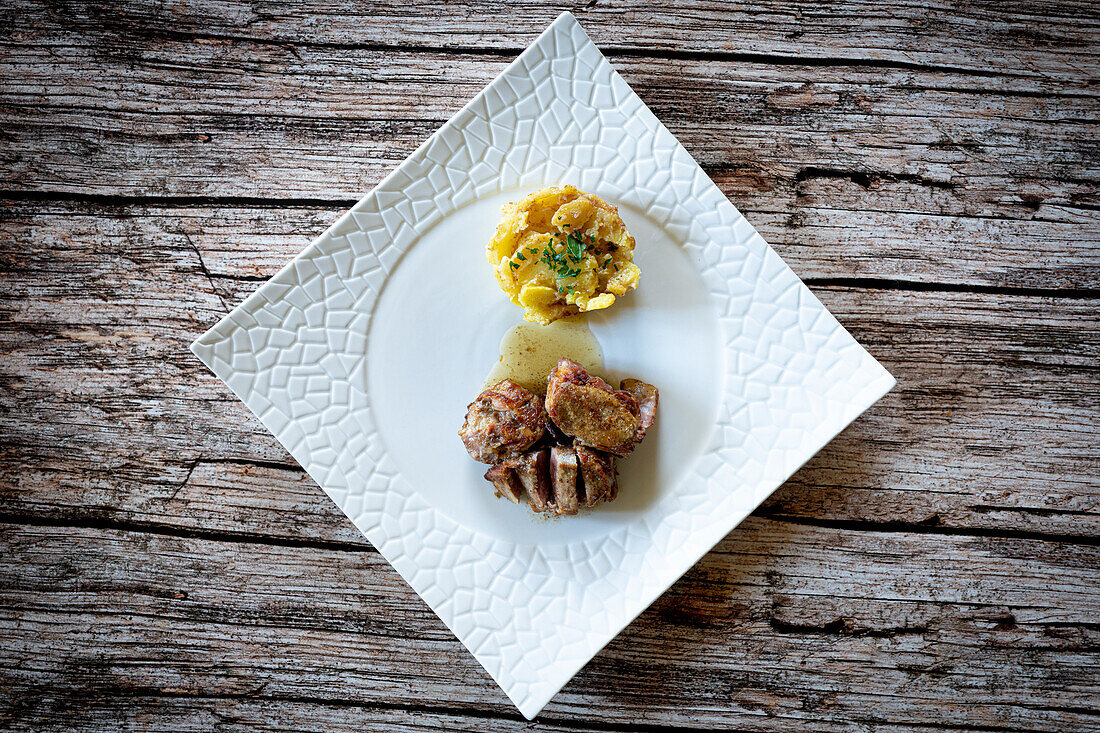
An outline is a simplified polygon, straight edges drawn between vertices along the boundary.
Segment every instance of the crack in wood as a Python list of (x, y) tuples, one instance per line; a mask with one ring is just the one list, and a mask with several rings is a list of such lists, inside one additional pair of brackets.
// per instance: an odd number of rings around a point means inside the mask
[(254, 459), (254, 458), (222, 457), (206, 457), (199, 459), (198, 463), (210, 465), (234, 465), (292, 472), (304, 475), (306, 473), (297, 462), (292, 459), (285, 461)]
[(980, 514), (986, 514), (998, 512), (1011, 512), (1029, 514), (1040, 517), (1071, 516), (1079, 516), (1100, 518), (1100, 510), (1095, 511), (1073, 510), (1043, 507), (1028, 507), (985, 505), (980, 504), (976, 505), (967, 505), (968, 509)]
[[(982, 68), (904, 60), (851, 56), (800, 56), (791, 54), (724, 50), (690, 50), (682, 48), (651, 48), (600, 43), (600, 51), (609, 58), (630, 58), (753, 63), (784, 66), (896, 69), (924, 72), (945, 72), (982, 78), (1035, 78), (1036, 75), (988, 67)], [(525, 49), (526, 45), (493, 47), (456, 44), (449, 46), (415, 43), (351, 42), (323, 41), (310, 38), (288, 40), (233, 34), (196, 33), (166, 29), (151, 29), (132, 25), (118, 30), (130, 38), (158, 39), (185, 42), (208, 42), (237, 43), (279, 48), (296, 55), (299, 48), (335, 49), (361, 52), (428, 53), (450, 56), (479, 56), (511, 60)]]
[(868, 189), (879, 181), (902, 182), (912, 183), (920, 186), (950, 191), (955, 189), (955, 184), (950, 181), (944, 181), (927, 178), (916, 174), (878, 171), (843, 170), (839, 169), (813, 166), (807, 166), (798, 170), (794, 179), (796, 184), (815, 179), (832, 179), (849, 180), (864, 189)]
[(217, 296), (222, 305), (223, 312), (227, 314), (231, 310), (221, 291), (214, 282), (213, 278), (207, 267), (201, 252), (186, 232), (180, 232), (183, 238), (194, 252), (197, 258), (200, 270), (206, 278), (212, 293)]
[[(181, 538), (290, 547), (305, 547), (342, 552), (377, 552), (365, 539), (362, 544), (334, 541), (277, 537), (252, 533), (200, 530), (147, 522), (126, 521), (90, 514), (86, 517), (62, 518), (8, 512), (0, 514), (0, 524), (94, 529), (153, 534)], [(1100, 545), (1100, 536), (1078, 535), (1033, 531), (978, 527), (950, 527), (914, 522), (891, 521), (881, 522), (816, 518), (790, 515), (759, 509), (751, 516), (772, 521), (851, 532), (909, 533), (980, 538), (991, 538), (1059, 543), (1086, 546)], [(729, 554), (720, 548), (711, 550), (714, 554)]]
[(120, 520), (92, 514), (76, 519), (68, 519), (12, 513), (0, 513), (0, 525), (27, 526), (102, 530), (231, 543), (260, 545), (291, 548), (307, 548), (338, 552), (361, 553), (377, 553), (376, 549), (364, 538), (363, 544), (305, 538), (290, 538), (252, 533), (194, 529), (170, 525)]
[[(318, 631), (412, 642), (428, 642), (446, 645), (459, 645), (458, 640), (442, 625), (427, 633), (423, 628), (407, 633), (398, 633), (372, 622), (368, 613), (362, 618), (334, 618), (330, 616), (316, 619), (298, 618), (294, 622), (273, 623), (263, 618), (249, 618), (233, 617), (234, 610), (221, 612), (221, 608), (188, 606), (193, 610), (198, 609), (199, 613), (144, 612), (128, 609), (123, 611), (89, 607), (67, 607), (63, 609), (46, 605), (40, 606), (6, 603), (5, 610), (14, 613), (33, 613), (60, 617), (93, 615), (104, 618), (133, 619), (138, 618), (158, 622), (168, 621), (185, 622), (220, 627), (289, 632), (303, 632)], [(174, 600), (186, 601), (189, 596), (185, 593), (171, 595)]]
[[(102, 699), (128, 698), (133, 699), (161, 699), (241, 701), (272, 702), (366, 710), (392, 711), (413, 714), (423, 714), (462, 717), (474, 716), (487, 719), (527, 723), (518, 713), (509, 713), (503, 704), (499, 709), (399, 704), (330, 697), (295, 695), (261, 694), (264, 686), (251, 693), (192, 693), (181, 691), (118, 685), (105, 682), (80, 694), (70, 693), (67, 697), (74, 700), (90, 701)], [(667, 727), (660, 730), (682, 730), (677, 727)]]
[(179, 482), (177, 486), (175, 486), (171, 494), (168, 498), (168, 501), (172, 501), (176, 499), (180, 492), (186, 487), (190, 480), (193, 473), (202, 460), (201, 458), (195, 458), (187, 467), (187, 471), (182, 481)]
[(932, 630), (926, 625), (907, 626), (877, 629), (878, 628), (860, 628), (852, 619), (839, 619), (823, 624), (810, 624), (796, 623), (783, 620), (772, 615), (767, 620), (770, 627), (779, 633), (880, 638), (892, 638), (905, 635), (922, 635)]
[(968, 721), (964, 724), (943, 723), (934, 721), (923, 721), (919, 722), (890, 720), (882, 717), (874, 717), (856, 716), (849, 719), (854, 723), (872, 726), (872, 730), (877, 730), (883, 727), (890, 729), (912, 729), (916, 731), (940, 730), (953, 732), (962, 731), (969, 733), (1020, 733), (1021, 729), (1015, 726), (1006, 726), (977, 724)]
[(1080, 535), (980, 527), (953, 527), (896, 521), (877, 522), (864, 520), (845, 520), (796, 516), (757, 510), (752, 516), (784, 523), (855, 532), (911, 533), (980, 538), (991, 538), (1026, 541), (1036, 541), (1087, 546), (1100, 546), (1100, 536)]
[(1074, 299), (1100, 299), (1100, 289), (1092, 288), (1043, 288), (970, 284), (955, 284), (868, 277), (807, 277), (802, 280), (807, 285), (813, 287), (847, 288), (912, 291), (917, 292), (943, 292), (997, 295), (1027, 297), (1040, 297)]
[(293, 208), (345, 209), (355, 205), (360, 199), (336, 199), (332, 198), (229, 196), (191, 195), (178, 196), (114, 194), (102, 194), (60, 191), (3, 190), (0, 194), (0, 201), (36, 203), (79, 203), (109, 207), (137, 207), (144, 206), (169, 208), (202, 207), (221, 208), (227, 206), (237, 206), (274, 209)]

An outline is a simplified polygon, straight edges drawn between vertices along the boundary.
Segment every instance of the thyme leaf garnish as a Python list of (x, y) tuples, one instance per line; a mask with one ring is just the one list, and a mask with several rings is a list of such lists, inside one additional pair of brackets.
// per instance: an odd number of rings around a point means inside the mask
[(583, 241), (573, 234), (569, 234), (567, 237), (567, 243), (566, 245), (567, 251), (572, 258), (577, 261), (581, 260), (584, 256), (586, 248), (586, 245)]

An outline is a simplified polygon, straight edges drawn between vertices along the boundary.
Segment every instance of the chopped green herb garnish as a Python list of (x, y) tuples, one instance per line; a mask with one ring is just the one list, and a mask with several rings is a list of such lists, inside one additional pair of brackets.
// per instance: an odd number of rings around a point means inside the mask
[(532, 254), (537, 254), (539, 251), (539, 249), (535, 247), (529, 247), (528, 246), (527, 251)]
[(609, 252), (610, 251), (616, 251), (618, 248), (618, 246), (612, 243), (607, 244)]
[(567, 251), (573, 259), (579, 261), (584, 257), (586, 246), (584, 242), (572, 234), (567, 235)]
[(526, 260), (526, 256), (521, 252), (517, 252), (516, 258), (520, 261), (524, 261)]
[(547, 249), (542, 252), (540, 260), (553, 270), (557, 279), (563, 279), (577, 276), (581, 273), (581, 269), (572, 265), (578, 264), (577, 259), (572, 256), (572, 251), (568, 254)]
[(518, 263), (514, 262), (510, 262), (509, 264), (512, 269), (516, 269), (519, 267)]

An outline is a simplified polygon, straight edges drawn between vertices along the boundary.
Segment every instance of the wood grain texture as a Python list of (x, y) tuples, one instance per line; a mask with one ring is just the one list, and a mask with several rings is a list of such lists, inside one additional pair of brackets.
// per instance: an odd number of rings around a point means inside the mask
[[(1100, 15), (1089, 3), (1061, 2), (1029, 7), (974, 2), (668, 3), (307, 2), (211, 0), (40, 3), (12, 0), (0, 39), (0, 638), (0, 726), (16, 730), (531, 730), (1086, 731), (1100, 726), (1100, 480), (1100, 266)], [(186, 345), (268, 278), (480, 89), (563, 9), (572, 9), (618, 70), (841, 322), (899, 378), (898, 387), (822, 451), (587, 666), (533, 724), (526, 724), (467, 652), (241, 404), (188, 353)]]
[[(1088, 123), (1100, 104), (1095, 93), (1038, 93), (1010, 81), (991, 88), (957, 72), (797, 65), (625, 57), (614, 60), (623, 75), (771, 242), (852, 257), (838, 267), (850, 276), (1040, 288), (1096, 288), (1098, 277), (1089, 257), (1097, 248), (1099, 162), (1094, 127)], [(53, 194), (199, 199), (301, 200), (341, 210), (366, 191), (504, 67), (505, 61), (476, 56), (323, 47), (295, 50), (243, 41), (202, 42), (167, 40), (116, 47), (74, 41), (46, 47), (29, 39), (3, 47), (3, 65), (12, 79), (0, 117), (9, 132), (0, 168), (0, 185), (12, 194), (41, 197)], [(1039, 244), (1050, 257), (1032, 257)]]
[(185, 0), (162, 6), (128, 0), (109, 6), (79, 1), (43, 7), (28, 0), (16, 0), (26, 26), (11, 26), (13, 34), (96, 31), (106, 36), (166, 37), (213, 41), (247, 39), (274, 45), (445, 49), (497, 54), (522, 51), (561, 11), (572, 10), (601, 49), (613, 56), (622, 51), (644, 51), (652, 54), (761, 55), (781, 64), (788, 57), (813, 59), (820, 62), (857, 61), (877, 66), (952, 66), (982, 77), (1019, 77), (1062, 81), (1083, 87), (1090, 85), (1088, 58), (1095, 58), (1099, 18), (1088, 1), (1050, 2), (1039, 9), (988, 2), (949, 3), (908, 0), (873, 3), (847, 0), (810, 4), (787, 2), (749, 4), (720, 2), (583, 2), (549, 3), (526, 0), (452, 3), (445, 0), (382, 1), (367, 5), (348, 0), (334, 2), (277, 0), (259, 6), (240, 0)]
[[(545, 719), (584, 719), (586, 709), (599, 709), (601, 721), (629, 724), (648, 712), (671, 724), (789, 729), (802, 721), (841, 722), (883, 698), (891, 700), (876, 722), (891, 723), (938, 719), (945, 723), (1011, 727), (1081, 726), (1088, 722), (1089, 671), (1100, 659), (1096, 621), (1066, 611), (1085, 601), (1100, 549), (1063, 543), (844, 531), (753, 518), (720, 544), (640, 620), (595, 659), (546, 710)], [(471, 657), (377, 553), (314, 548), (285, 548), (94, 529), (18, 527), (4, 532), (14, 564), (6, 569), (11, 611), (35, 634), (4, 639), (14, 658), (35, 669), (11, 674), (16, 686), (47, 677), (58, 692), (92, 686), (125, 694), (175, 693), (347, 700), (361, 704), (445, 706), (459, 699), (463, 706), (507, 712), (507, 704)], [(122, 642), (103, 649), (87, 636), (109, 635)], [(416, 661), (417, 677), (405, 673), (409, 658)], [(1041, 711), (1027, 696), (1042, 696)]]
[[(2, 255), (11, 273), (0, 307), (12, 329), (0, 333), (0, 343), (13, 360), (0, 373), (13, 387), (6, 425), (20, 453), (15, 492), (0, 498), (4, 509), (78, 521), (91, 518), (198, 529), (212, 522), (220, 530), (323, 540), (356, 536), (275, 440), (187, 350), (187, 345), (306, 244), (329, 218), (312, 210), (61, 207), (47, 213), (24, 206), (9, 208), (7, 230), (17, 235)], [(815, 288), (820, 298), (899, 379), (898, 387), (800, 472), (764, 509), (794, 516), (845, 521), (935, 523), (943, 527), (1096, 535), (1100, 508), (1088, 481), (1100, 462), (1094, 422), (1098, 404), (1094, 366), (1100, 353), (1099, 298), (1069, 299), (1011, 294), (912, 292), (827, 285)], [(801, 260), (779, 247), (796, 271), (824, 271), (833, 263)], [(257, 489), (279, 486), (275, 503)], [(1048, 419), (1030, 420), (1041, 409)]]

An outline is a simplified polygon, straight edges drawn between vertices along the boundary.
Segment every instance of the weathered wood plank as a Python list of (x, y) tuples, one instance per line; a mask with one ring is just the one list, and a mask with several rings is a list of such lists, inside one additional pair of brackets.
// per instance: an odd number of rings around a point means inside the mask
[[(121, 50), (20, 45), (2, 48), (3, 116), (8, 128), (5, 183), (9, 188), (154, 195), (280, 196), (356, 198), (493, 77), (505, 63), (485, 58), (322, 48), (295, 55), (278, 46), (166, 42), (150, 48), (133, 44)], [(879, 202), (863, 199), (859, 209), (1060, 220), (1096, 203), (1095, 97), (1022, 94), (1007, 83), (982, 86), (958, 73), (772, 66), (766, 64), (625, 58), (615, 60), (625, 77), (707, 168), (734, 174), (766, 211), (796, 195), (820, 197), (829, 181), (851, 184), (852, 191), (892, 197)]]
[[(788, 239), (804, 246), (848, 245), (866, 238), (869, 227), (888, 237), (879, 247), (896, 273), (926, 281), (977, 281), (1001, 285), (1095, 286), (1096, 276), (1086, 259), (1097, 250), (1097, 186), (1093, 163), (1084, 163), (1079, 149), (1065, 153), (1079, 162), (1059, 163), (1059, 153), (1044, 148), (1069, 141), (1077, 149), (1091, 133), (1041, 125), (1031, 139), (1038, 147), (1004, 145), (996, 151), (1000, 163), (940, 149), (931, 128), (923, 141), (885, 140), (876, 131), (840, 136), (850, 120), (815, 118), (827, 130), (794, 129), (778, 141), (770, 126), (753, 122), (740, 127), (735, 141), (720, 124), (683, 121), (669, 124), (732, 200), (774, 240)], [(57, 113), (45, 124), (21, 112), (3, 115), (9, 131), (4, 161), (4, 185), (14, 193), (160, 197), (316, 199), (346, 206), (364, 194), (434, 130), (436, 123), (340, 122), (260, 118), (144, 117), (98, 130), (89, 128), (86, 113)], [(1045, 271), (1038, 265), (1023, 266), (1018, 277), (995, 256), (1001, 252), (1019, 261), (1040, 245), (1058, 258)], [(910, 261), (916, 256), (925, 265), (919, 244), (944, 257), (935, 269), (925, 273)], [(836, 136), (835, 145), (817, 135)], [(992, 268), (988, 276), (974, 262)], [(817, 232), (829, 238), (818, 245)], [(906, 125), (902, 137), (915, 131)]]
[[(1094, 266), (1100, 249), (1100, 228), (1079, 223), (1032, 220), (997, 220), (859, 210), (859, 196), (846, 189), (857, 186), (833, 182), (822, 206), (791, 202), (788, 214), (755, 209), (751, 200), (742, 210), (799, 275), (807, 280), (860, 277), (946, 284), (1011, 286), (1048, 289), (1100, 287), (1100, 268)], [(61, 242), (79, 239), (85, 248), (98, 241), (101, 246), (136, 251), (138, 240), (149, 239), (166, 252), (179, 252), (165, 257), (192, 259), (195, 253), (188, 240), (202, 252), (205, 266), (227, 298), (242, 297), (253, 289), (252, 279), (266, 279), (345, 211), (347, 204), (326, 205), (314, 201), (298, 207), (258, 206), (105, 206), (63, 202), (11, 202), (0, 215), (0, 232), (8, 241), (10, 267), (16, 267), (19, 250), (59, 247)], [(731, 187), (741, 185), (736, 177), (719, 175), (716, 180)], [(1033, 250), (1041, 242), (1048, 256), (1035, 258)], [(49, 263), (31, 260), (40, 272)]]
[[(630, 723), (648, 714), (669, 725), (746, 725), (762, 730), (781, 730), (812, 721), (828, 724), (927, 722), (1023, 730), (1084, 730), (1097, 719), (1088, 713), (1098, 681), (1098, 592), (1092, 578), (1100, 548), (1046, 542), (840, 531), (753, 518), (721, 544), (585, 669), (547, 709), (546, 719)], [(104, 691), (334, 700), (360, 704), (454, 706), (473, 712), (505, 712), (510, 705), (464, 649), (377, 554), (251, 545), (103, 530), (44, 527), (5, 527), (1, 538), (11, 561), (0, 567), (3, 608), (0, 633), (4, 672), (13, 685), (46, 684), (57, 694)]]
[[(875, 70), (626, 58), (617, 60), (624, 74), (769, 239), (796, 248), (856, 248), (855, 260), (840, 265), (861, 276), (1028, 287), (1095, 287), (1100, 170), (1097, 166), (1093, 97), (1039, 96), (1013, 89), (1011, 83), (982, 87), (958, 73)], [(345, 202), (358, 198), (499, 70), (504, 62), (477, 57), (318, 48), (293, 54), (275, 45), (166, 41), (150, 46), (45, 48), (26, 42), (3, 48), (0, 75), (11, 79), (1, 92), (8, 144), (0, 155), (2, 183), (13, 192), (195, 197), (321, 198)], [(874, 247), (870, 257), (860, 258), (860, 248)], [(1031, 255), (1040, 245), (1050, 258)]]
[[(774, 730), (1093, 730), (1097, 725), (1100, 606), (1094, 581), (1100, 513), (1096, 372), (1100, 162), (1095, 147), (1100, 15), (1084, 2), (1029, 8), (899, 1), (869, 4), (843, 0), (823, 6), (587, 2), (582, 22), (624, 75), (799, 273), (822, 282), (926, 283), (925, 293), (818, 285), (824, 303), (899, 376), (899, 388), (829, 446), (583, 671), (533, 729), (600, 730), (656, 726)], [(488, 81), (564, 6), (515, 0), (505, 3), (243, 3), (238, 1), (50, 5), (14, 0), (0, 38), (0, 187), (23, 201), (0, 212), (0, 481), (0, 512), (16, 524), (0, 531), (0, 719), (6, 728), (41, 729), (514, 729), (519, 717), (482, 670), (241, 405), (186, 352), (186, 343), (264, 280)], [(134, 196), (165, 200), (165, 206), (125, 205)]]
[[(523, 721), (517, 717), (478, 717), (421, 709), (389, 709), (327, 700), (291, 701), (267, 698), (222, 698), (207, 696), (159, 695), (155, 694), (119, 697), (117, 693), (98, 697), (33, 696), (21, 702), (18, 714), (5, 717), (0, 711), (0, 720), (17, 721), (10, 730), (37, 733), (118, 730), (145, 730), (205, 733), (211, 730), (227, 733), (254, 731), (284, 730), (296, 733), (359, 733), (377, 730), (398, 733), (417, 731), (451, 731), (475, 733), (522, 730), (534, 733), (554, 731), (608, 731), (596, 721), (546, 722), (541, 718), (533, 722)], [(875, 725), (875, 733), (960, 733), (971, 729), (907, 724), (903, 726)], [(815, 721), (799, 721), (799, 731), (848, 731), (860, 733), (869, 729), (863, 724), (823, 723)], [(657, 726), (649, 722), (631, 730), (654, 730)], [(750, 724), (740, 730), (768, 730)], [(678, 727), (682, 731), (701, 730), (697, 728)]]
[[(118, 730), (148, 730), (205, 733), (213, 729), (227, 733), (245, 733), (249, 731), (287, 730), (296, 733), (360, 733), (365, 730), (406, 731), (454, 731), (476, 733), (523, 730), (538, 733), (545, 731), (608, 731), (598, 720), (548, 721), (545, 715), (531, 723), (502, 714), (486, 717), (419, 709), (388, 709), (340, 701), (318, 700), (287, 700), (256, 697), (244, 698), (151, 694), (120, 697), (120, 690), (101, 696), (80, 695), (68, 698), (58, 694), (44, 696), (39, 693), (20, 700), (17, 715), (4, 716), (0, 711), (0, 721), (16, 721), (11, 730), (37, 733)], [(975, 730), (971, 727), (954, 727), (932, 722), (897, 725), (877, 723), (846, 723), (800, 720), (797, 730), (860, 733), (960, 733)], [(775, 730), (775, 725), (751, 719), (738, 725), (742, 731)], [(630, 721), (630, 731), (662, 730), (648, 715), (643, 722)], [(706, 730), (682, 725), (674, 730), (689, 732)]]
[[(519, 727), (533, 733), (575, 731), (595, 733), (607, 728), (590, 727), (583, 721), (572, 721), (566, 726), (538, 721), (529, 724), (518, 715), (497, 714), (491, 717), (415, 708), (389, 708), (331, 699), (289, 700), (262, 697), (228, 698), (206, 695), (131, 694), (118, 690), (98, 695), (66, 696), (62, 694), (43, 695), (40, 690), (34, 690), (9, 713), (0, 710), (0, 722), (7, 723), (6, 730), (38, 733), (87, 731), (91, 733), (113, 730), (240, 733), (277, 730), (298, 733), (362, 733), (367, 730), (400, 733), (451, 731), (459, 733), (501, 733), (514, 731)], [(814, 730), (837, 730), (818, 726)]]
[[(2, 511), (76, 522), (92, 519), (300, 540), (362, 543), (357, 535), (269, 434), (187, 350), (187, 344), (274, 271), (334, 215), (310, 210), (70, 207), (53, 205), (40, 214), (11, 210), (0, 255), (8, 269), (7, 288), (0, 296), (0, 348), (8, 357), (1, 363), (0, 428), (10, 459), (0, 471), (8, 490), (0, 493)], [(764, 511), (813, 520), (910, 523), (943, 528), (1096, 536), (1100, 514), (1095, 478), (1100, 460), (1094, 366), (1098, 354), (1097, 301), (985, 294), (871, 291), (828, 287), (817, 290), (828, 307), (899, 377), (899, 387), (805, 467), (764, 507)], [(799, 272), (826, 273), (832, 265), (812, 251), (779, 249)]]
[[(335, 119), (445, 119), (499, 73), (511, 59), (438, 51), (375, 50), (324, 46), (297, 49), (242, 40), (86, 38), (63, 34), (45, 39), (26, 37), (0, 44), (0, 72), (9, 82), (3, 94), (11, 105), (45, 101), (65, 110), (108, 107), (115, 112), (162, 112), (167, 110), (216, 115), (269, 114), (275, 117), (327, 117)], [(1073, 121), (1088, 125), (1100, 91), (1085, 83), (1080, 88), (1013, 77), (985, 82), (953, 70), (872, 68), (850, 65), (821, 67), (795, 62), (781, 67), (765, 61), (647, 57), (627, 54), (615, 57), (612, 65), (633, 77), (639, 88), (652, 89), (678, 116), (752, 116), (822, 112), (872, 112), (887, 116), (949, 117), (952, 110), (991, 120)], [(93, 66), (104, 75), (97, 80), (86, 75)], [(326, 89), (316, 78), (323, 77), (333, 85)]]
[(548, 3), (514, 0), (504, 3), (472, 2), (457, 4), (439, 0), (371, 3), (369, 7), (351, 1), (265, 2), (261, 8), (242, 0), (186, 1), (163, 6), (128, 0), (105, 8), (93, 2), (67, 2), (61, 10), (23, 0), (13, 5), (24, 23), (10, 27), (9, 35), (32, 38), (61, 28), (108, 37), (138, 37), (145, 43), (162, 37), (245, 38), (300, 47), (318, 43), (345, 46), (411, 46), (513, 53), (525, 47), (564, 9), (575, 12), (597, 44), (615, 49), (698, 54), (738, 54), (813, 59), (823, 64), (850, 60), (906, 66), (926, 65), (956, 67), (981, 76), (1033, 77), (1045, 82), (1064, 81), (1086, 87), (1096, 70), (1098, 15), (1088, 2), (1049, 2), (1040, 9), (978, 2), (957, 3), (910, 1), (871, 3), (850, 0), (810, 6), (786, 2), (745, 4), (655, 2), (640, 4), (593, 2)]

